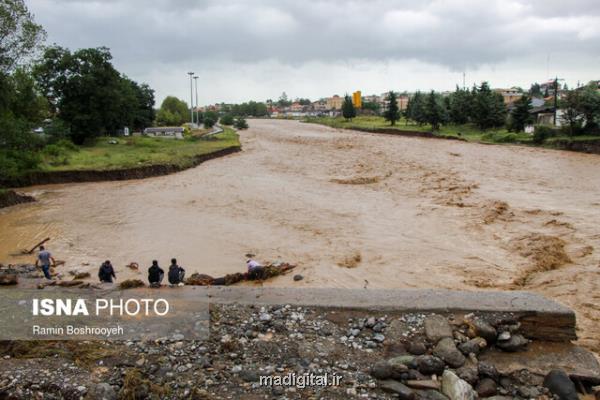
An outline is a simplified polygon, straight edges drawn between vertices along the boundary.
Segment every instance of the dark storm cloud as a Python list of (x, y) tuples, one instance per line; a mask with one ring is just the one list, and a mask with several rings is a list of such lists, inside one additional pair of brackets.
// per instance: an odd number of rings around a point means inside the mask
[(540, 52), (598, 52), (600, 48), (600, 4), (596, 1), (577, 0), (568, 2), (543, 0), (521, 1), (368, 1), (207, 1), (167, 0), (149, 2), (136, 0), (85, 1), (63, 0), (33, 0), (29, 4), (54, 41), (74, 47), (107, 45), (121, 63), (176, 62), (201, 59), (252, 62), (268, 59), (294, 64), (317, 60), (326, 61), (361, 59), (385, 60), (396, 59), (415, 59), (458, 69), (496, 62)]

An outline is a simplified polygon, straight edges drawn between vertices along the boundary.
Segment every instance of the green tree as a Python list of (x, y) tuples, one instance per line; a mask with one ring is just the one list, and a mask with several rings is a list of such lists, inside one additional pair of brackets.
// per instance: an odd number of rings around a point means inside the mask
[(526, 125), (530, 124), (532, 121), (532, 117), (530, 113), (532, 107), (531, 104), (531, 97), (525, 94), (518, 100), (514, 103), (514, 107), (511, 113), (511, 121), (510, 126), (511, 130), (518, 132), (524, 131)]
[(146, 124), (153, 111), (153, 94), (147, 87), (143, 89), (127, 78), (121, 76), (111, 63), (112, 57), (109, 50), (103, 47), (97, 48), (81, 49), (72, 53), (66, 49), (56, 46), (46, 49), (40, 62), (34, 68), (34, 75), (41, 90), (51, 107), (51, 111), (66, 124), (74, 142), (81, 144), (85, 139), (107, 134), (113, 134), (124, 127)]
[(445, 121), (445, 111), (444, 107), (441, 103), (441, 101), (434, 91), (432, 90), (427, 97), (425, 109), (425, 121), (431, 125), (432, 130), (439, 130), (441, 123)]
[(583, 117), (580, 104), (580, 91), (576, 90), (573, 90), (568, 92), (564, 98), (561, 103), (563, 110), (562, 119), (567, 123), (569, 136), (573, 136), (580, 130)]
[(585, 86), (579, 95), (579, 108), (585, 119), (585, 131), (592, 131), (598, 127), (598, 123), (600, 119), (600, 91), (599, 93), (597, 84), (592, 83)]
[(401, 118), (400, 112), (397, 101), (397, 97), (394, 91), (389, 91), (386, 106), (386, 110), (384, 113), (384, 117), (386, 121), (390, 122), (393, 127), (395, 124)]
[(0, 73), (6, 73), (14, 69), (22, 59), (33, 54), (41, 45), (45, 39), (46, 34), (42, 27), (35, 22), (24, 1), (25, 0), (0, 0)]
[(421, 92), (417, 91), (410, 100), (410, 110), (407, 106), (407, 118), (411, 120), (416, 122), (418, 125), (422, 125), (427, 122), (426, 117), (426, 110), (425, 99)]
[(220, 117), (220, 123), (223, 125), (230, 126), (234, 124), (234, 116), (231, 114), (225, 114)]
[(237, 117), (234, 124), (235, 128), (239, 130), (243, 130), (248, 128), (248, 125), (246, 121), (243, 117)]
[(167, 96), (163, 101), (156, 117), (158, 125), (167, 126), (169, 125), (174, 126), (178, 126), (190, 120), (190, 110), (186, 102), (173, 96)]
[(368, 110), (372, 111), (376, 114), (379, 114), (381, 109), (381, 105), (375, 102), (363, 102), (362, 105), (362, 109), (364, 110)]
[(343, 117), (347, 120), (351, 120), (352, 118), (356, 117), (356, 111), (353, 103), (351, 97), (347, 94), (346, 94), (343, 101), (342, 106), (342, 113)]
[(281, 107), (286, 107), (291, 105), (292, 104), (289, 100), (287, 95), (286, 92), (283, 92), (281, 96), (279, 98), (277, 104)]
[(483, 82), (480, 86), (474, 90), (473, 109), (473, 113), (472, 118), (479, 128), (484, 129), (499, 127), (505, 124), (506, 120), (506, 109), (503, 100), (502, 95), (491, 90), (487, 82)]
[(203, 123), (205, 128), (211, 128), (215, 125), (218, 120), (218, 115), (213, 111), (206, 111), (203, 116)]
[(449, 97), (449, 105), (448, 109), (449, 113), (449, 119), (451, 123), (459, 125), (465, 124), (469, 121), (471, 104), (472, 100), (471, 95), (468, 90), (461, 89), (457, 86), (455, 91)]

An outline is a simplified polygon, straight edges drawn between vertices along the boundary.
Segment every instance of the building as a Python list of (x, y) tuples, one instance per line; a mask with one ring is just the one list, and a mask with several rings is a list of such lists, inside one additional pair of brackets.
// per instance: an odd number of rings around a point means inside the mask
[(352, 96), (352, 101), (355, 108), (359, 108), (359, 110), (362, 106), (362, 102), (361, 91), (355, 91)]
[(341, 110), (343, 101), (343, 98), (336, 94), (326, 100), (327, 108), (329, 110)]
[(501, 94), (505, 105), (509, 105), (520, 99), (523, 95), (523, 94), (520, 90), (510, 88), (512, 89), (494, 89), (495, 92)]
[(149, 136), (169, 138), (183, 139), (184, 128), (180, 127), (153, 127), (144, 129), (144, 135)]
[(327, 103), (327, 101), (323, 99), (322, 99), (312, 103), (312, 109), (316, 112), (324, 112), (328, 110)]

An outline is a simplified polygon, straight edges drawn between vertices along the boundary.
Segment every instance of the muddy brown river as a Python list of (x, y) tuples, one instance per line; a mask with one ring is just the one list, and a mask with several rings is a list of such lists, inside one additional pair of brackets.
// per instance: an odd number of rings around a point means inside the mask
[(260, 260), (281, 260), (296, 264), (305, 279), (295, 283), (290, 275), (277, 278), (267, 285), (329, 287), (491, 289), (528, 290), (544, 294), (577, 310), (580, 343), (599, 353), (600, 344), (600, 156), (516, 146), (492, 146), (451, 141), (387, 136), (345, 131), (293, 121), (254, 120), (242, 135), (243, 151), (173, 175), (134, 181), (41, 186), (25, 189), (40, 201), (0, 210), (0, 261), (21, 262), (32, 259), (15, 254), (50, 235), (49, 249), (67, 265), (58, 269), (96, 272), (101, 260), (110, 259), (116, 267), (118, 280), (138, 275), (123, 266), (135, 260), (145, 269), (155, 257), (166, 268), (171, 257), (176, 257), (189, 273), (197, 271), (215, 276), (244, 270), (244, 253), (255, 253)]

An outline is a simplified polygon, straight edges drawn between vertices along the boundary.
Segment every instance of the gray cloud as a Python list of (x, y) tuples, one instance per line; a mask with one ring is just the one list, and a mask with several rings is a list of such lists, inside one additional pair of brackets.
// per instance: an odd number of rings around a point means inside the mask
[[(257, 65), (269, 60), (275, 65), (306, 69), (309, 63), (321, 63), (352, 68), (366, 60), (375, 65), (411, 60), (440, 67), (450, 73), (466, 70), (477, 70), (490, 65), (511, 63), (522, 65), (526, 61), (542, 65), (545, 72), (548, 53), (554, 65), (567, 64), (573, 57), (581, 62), (573, 63), (583, 69), (582, 62), (597, 62), (600, 52), (600, 2), (588, 0), (573, 0), (567, 3), (557, 0), (534, 0), (478, 1), (472, 0), (404, 1), (400, 0), (350, 1), (325, 0), (321, 1), (213, 1), (163, 0), (149, 2), (138, 0), (83, 1), (69, 0), (29, 0), (29, 6), (48, 32), (50, 40), (73, 48), (105, 45), (111, 48), (116, 64), (133, 77), (153, 77), (157, 70), (193, 68), (202, 71), (218, 65), (242, 66)], [(268, 83), (270, 78), (266, 75), (263, 82)]]

